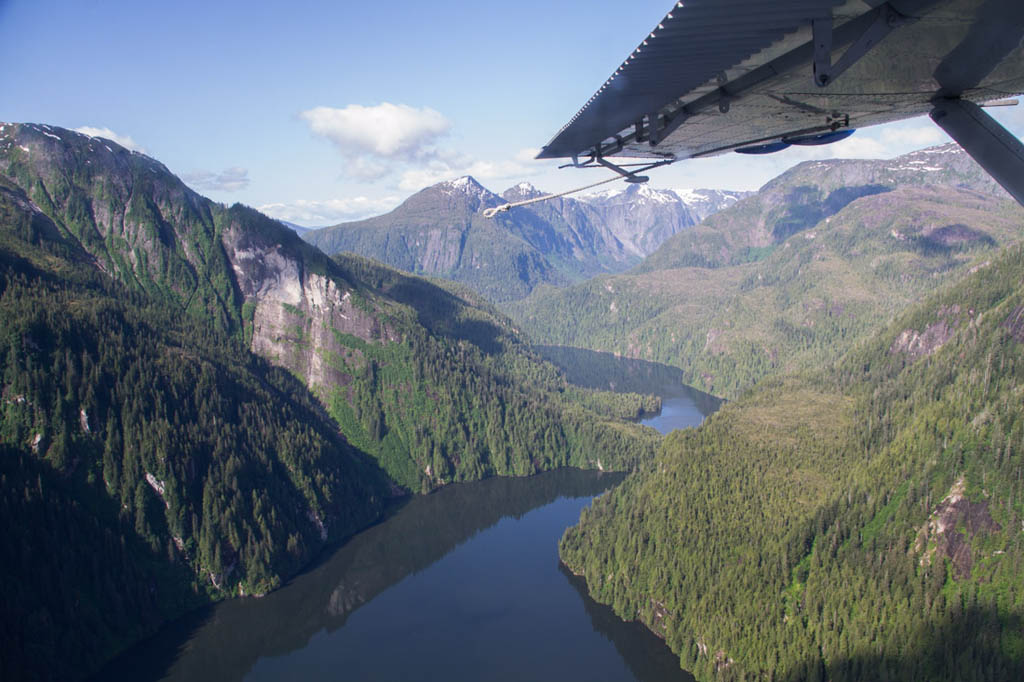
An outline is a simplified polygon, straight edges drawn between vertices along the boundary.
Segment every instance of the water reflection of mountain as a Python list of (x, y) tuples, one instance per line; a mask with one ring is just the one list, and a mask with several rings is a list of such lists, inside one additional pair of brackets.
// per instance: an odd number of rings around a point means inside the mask
[(452, 485), (427, 496), (413, 498), (396, 509), (385, 521), (359, 534), (287, 586), (260, 599), (232, 600), (178, 622), (149, 642), (145, 642), (112, 663), (95, 679), (112, 680), (241, 680), (260, 657), (279, 656), (303, 647), (320, 631), (332, 632), (343, 626), (352, 612), (407, 576), (430, 566), (467, 540), (506, 517), (517, 518), (560, 497), (594, 496), (622, 480), (622, 474), (561, 470), (526, 478), (495, 478), (471, 484)]
[(676, 367), (637, 359), (620, 357), (613, 354), (565, 346), (534, 346), (534, 350), (544, 358), (564, 371), (568, 380), (577, 386), (622, 392), (657, 393), (665, 397), (689, 397), (701, 413), (706, 415), (716, 411), (723, 401), (719, 398), (684, 384), (682, 371)]
[(558, 567), (579, 595), (595, 630), (612, 642), (638, 682), (695, 682), (695, 678), (680, 668), (680, 660), (664, 643), (639, 622), (626, 622), (617, 617), (611, 607), (596, 602), (589, 595), (584, 578), (573, 575), (561, 562)]

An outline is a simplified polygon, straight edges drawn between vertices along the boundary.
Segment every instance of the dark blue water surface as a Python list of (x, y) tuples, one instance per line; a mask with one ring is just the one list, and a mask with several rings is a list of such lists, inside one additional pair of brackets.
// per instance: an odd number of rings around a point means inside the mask
[[(545, 680), (630, 681), (692, 680), (661, 640), (639, 624), (621, 622), (610, 609), (588, 598), (584, 583), (559, 565), (557, 542), (593, 497), (622, 481), (622, 474), (561, 470), (527, 478), (496, 478), (469, 484), (458, 484), (396, 504), (385, 520), (350, 539), (288, 585), (260, 599), (233, 599), (185, 618), (113, 662), (96, 679), (209, 681), (256, 680)], [(715, 406), (697, 394), (688, 404), (686, 389), (664, 391), (663, 414), (644, 421), (662, 431), (695, 425)]]
[(662, 405), (660, 412), (656, 415), (643, 418), (639, 423), (652, 427), (665, 434), (674, 430), (698, 426), (706, 416), (718, 408), (721, 403), (719, 399), (697, 390), (680, 384), (669, 384), (652, 391), (661, 395)]

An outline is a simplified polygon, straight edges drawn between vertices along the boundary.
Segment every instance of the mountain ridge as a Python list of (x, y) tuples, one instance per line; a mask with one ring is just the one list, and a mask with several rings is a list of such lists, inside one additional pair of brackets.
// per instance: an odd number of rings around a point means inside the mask
[(1000, 246), (1019, 242), (1024, 212), (963, 153), (948, 146), (887, 160), (806, 161), (767, 183), (762, 190), (671, 238), (633, 270), (560, 289), (540, 287), (528, 298), (505, 307), (539, 343), (580, 346), (681, 367), (689, 384), (717, 395), (733, 398), (761, 378), (781, 370), (825, 365), (865, 334), (913, 301), (990, 258)]
[(708, 419), (701, 428), (668, 435), (654, 461), (597, 501), (561, 539), (560, 556), (571, 571), (584, 577), (590, 594), (627, 620), (638, 619), (665, 640), (698, 680), (762, 678), (767, 669), (779, 680), (944, 679), (1018, 679), (1024, 672), (1019, 570), (1024, 557), (1020, 528), (1024, 513), (1017, 481), (1022, 455), (1005, 447), (1024, 432), (1016, 397), (1021, 391), (1024, 249), (1009, 247), (949, 287), (929, 295), (849, 351), (835, 366), (768, 377)]
[(563, 285), (600, 273), (622, 271), (634, 265), (666, 237), (688, 227), (741, 194), (703, 189), (692, 210), (681, 196), (672, 191), (630, 187), (617, 194), (578, 198), (561, 197), (497, 214), (493, 220), (483, 219), (480, 210), (545, 195), (526, 181), (507, 189), (499, 197), (468, 175), (420, 190), (387, 214), (303, 233), (303, 238), (329, 253), (344, 251), (364, 255), (409, 272), (442, 277), (463, 282), (498, 303), (522, 298), (539, 284)]

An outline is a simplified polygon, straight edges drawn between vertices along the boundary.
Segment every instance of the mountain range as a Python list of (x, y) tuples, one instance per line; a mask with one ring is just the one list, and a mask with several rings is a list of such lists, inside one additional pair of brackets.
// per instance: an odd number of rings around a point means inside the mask
[(733, 398), (768, 374), (822, 366), (840, 357), (852, 344), (934, 289), (958, 279), (971, 269), (984, 266), (1000, 248), (1019, 241), (1024, 211), (959, 148), (950, 144), (886, 160), (836, 160), (803, 162), (766, 184), (762, 189), (670, 238), (639, 265), (627, 273), (602, 276), (568, 287), (539, 287), (527, 298), (505, 307), (539, 343), (576, 346), (682, 367), (685, 382), (716, 395)]
[(520, 183), (497, 196), (471, 177), (465, 176), (420, 190), (388, 214), (302, 233), (303, 238), (327, 253), (352, 252), (409, 272), (440, 277), (464, 283), (495, 303), (523, 298), (539, 284), (566, 285), (601, 273), (620, 272), (637, 264), (667, 238), (695, 224), (712, 213), (732, 204), (747, 193), (716, 190), (690, 190), (677, 192), (636, 185), (573, 199), (560, 198), (529, 205), (486, 219), (481, 214), (484, 209), (545, 195), (528, 183)]
[(779, 373), (749, 388), (697, 428), (667, 435), (655, 459), (584, 511), (579, 524), (564, 534), (559, 553), (568, 569), (585, 580), (589, 593), (626, 620), (639, 620), (661, 636), (698, 680), (1003, 680), (1024, 679), (1024, 588), (1024, 509), (1020, 485), (1024, 412), (1020, 408), (1024, 357), (1024, 253), (1019, 244), (985, 256), (984, 264), (944, 287), (938, 286), (829, 364), (801, 371)]
[[(304, 568), (318, 552), (377, 520), (390, 497), (494, 475), (523, 475), (565, 466), (633, 471), (619, 488), (599, 498), (560, 542), (560, 557), (596, 599), (656, 632), (699, 679), (1020, 679), (1024, 674), (1022, 539), (1020, 367), (1024, 364), (1024, 211), (954, 146), (933, 148), (889, 160), (806, 161), (747, 196), (706, 194), (709, 209), (676, 193), (642, 187), (546, 202), (483, 222), (479, 209), (538, 194), (525, 183), (496, 196), (468, 177), (426, 189), (389, 214), (357, 223), (353, 234), (416, 268), (421, 257), (457, 282), (423, 278), (348, 252), (329, 257), (280, 223), (242, 205), (222, 206), (191, 191), (158, 161), (105, 140), (46, 125), (0, 123), (0, 512), (7, 531), (0, 537), (0, 678), (78, 679), (175, 616), (221, 598), (267, 593)], [(581, 388), (539, 354), (520, 331), (545, 344), (544, 357), (601, 359), (600, 350), (676, 366), (663, 374), (733, 399), (700, 427), (660, 437), (628, 420), (659, 406), (654, 397)], [(586, 366), (573, 374), (580, 384), (607, 385)], [(473, 288), (502, 300), (511, 320)], [(672, 226), (724, 205), (689, 228)]]

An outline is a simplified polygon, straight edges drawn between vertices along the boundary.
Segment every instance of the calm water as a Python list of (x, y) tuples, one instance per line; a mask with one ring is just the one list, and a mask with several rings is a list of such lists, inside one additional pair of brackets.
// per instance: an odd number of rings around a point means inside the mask
[[(261, 599), (230, 600), (183, 619), (115, 661), (95, 679), (112, 680), (394, 680), (692, 680), (660, 639), (638, 624), (621, 622), (610, 609), (588, 598), (584, 584), (558, 564), (557, 541), (593, 497), (620, 482), (623, 475), (563, 470), (521, 479), (492, 479), (476, 483), (454, 485), (396, 506), (384, 521), (356, 536), (285, 587)], [(662, 415), (644, 421), (662, 431), (694, 425), (703, 417), (700, 395), (687, 403), (686, 390), (664, 395)]]
[(651, 393), (662, 396), (662, 409), (658, 415), (640, 420), (640, 423), (650, 426), (663, 433), (699, 425), (705, 417), (718, 409), (724, 401), (709, 394), (683, 384), (683, 372), (677, 368), (642, 360), (618, 357), (613, 354), (563, 346), (536, 346), (536, 350), (545, 358), (565, 371), (569, 381), (579, 386), (624, 392)]
[(659, 414), (640, 420), (640, 423), (654, 428), (664, 434), (674, 430), (698, 426), (703, 420), (706, 415), (716, 410), (721, 403), (719, 399), (689, 387), (680, 385), (664, 385), (658, 390), (648, 390), (651, 392), (660, 394), (662, 398), (662, 407)]

